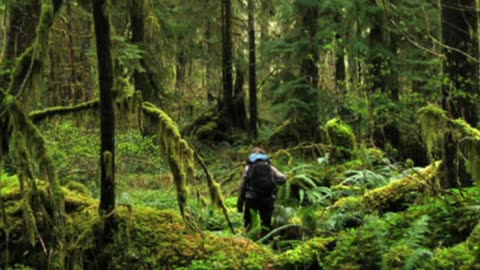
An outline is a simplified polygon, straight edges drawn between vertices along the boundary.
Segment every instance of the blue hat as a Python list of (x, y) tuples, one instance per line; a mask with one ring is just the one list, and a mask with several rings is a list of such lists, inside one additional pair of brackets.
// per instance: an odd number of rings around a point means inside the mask
[(269, 156), (267, 154), (261, 153), (252, 153), (254, 154), (250, 154), (248, 158), (249, 162), (254, 162), (258, 160), (268, 161), (269, 160)]

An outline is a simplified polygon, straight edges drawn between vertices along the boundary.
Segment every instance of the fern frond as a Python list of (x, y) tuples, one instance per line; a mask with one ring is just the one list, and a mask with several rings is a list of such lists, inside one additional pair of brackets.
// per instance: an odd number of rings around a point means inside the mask
[(428, 223), (430, 219), (431, 218), (427, 215), (422, 215), (420, 218), (413, 222), (412, 226), (408, 229), (407, 237), (408, 238), (404, 239), (406, 245), (414, 249), (418, 248), (422, 246), (422, 242), (424, 242), (426, 235), (429, 231)]
[(419, 265), (418, 264), (423, 261), (428, 257), (432, 257), (433, 253), (432, 251), (426, 248), (419, 248), (414, 250), (412, 254), (409, 256), (405, 262), (405, 269), (408, 270), (412, 270), (419, 269)]

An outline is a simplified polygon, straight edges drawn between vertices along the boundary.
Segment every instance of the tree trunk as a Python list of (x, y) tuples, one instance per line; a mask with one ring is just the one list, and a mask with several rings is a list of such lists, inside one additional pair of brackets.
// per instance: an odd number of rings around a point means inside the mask
[[(451, 118), (464, 118), (466, 122), (475, 127), (478, 121), (477, 108), (474, 97), (479, 94), (478, 77), (478, 65), (474, 59), (478, 59), (478, 52), (476, 2), (475, 0), (441, 0), (442, 36), (444, 46), (443, 51), (446, 57), (443, 67), (445, 75), (448, 79), (448, 84), (443, 85), (442, 94), (442, 106)], [(471, 179), (467, 179), (464, 163), (458, 155), (457, 148), (458, 142), (453, 141), (453, 136), (446, 134), (444, 138), (444, 162), (445, 174), (447, 178), (448, 187), (455, 187), (459, 185), (467, 185), (471, 184)]]
[[(368, 60), (369, 68), (369, 79), (371, 82), (371, 92), (379, 91), (384, 93), (386, 89), (386, 78), (384, 75), (383, 69), (386, 68), (385, 61), (386, 61), (385, 56), (381, 52), (386, 40), (384, 35), (384, 21), (383, 14), (377, 10), (371, 13), (373, 24), (370, 29), (369, 42), (370, 43), (369, 50)], [(378, 7), (375, 0), (370, 0), (370, 5), (372, 9), (378, 9)]]
[(249, 123), (249, 133), (252, 138), (256, 139), (258, 135), (257, 126), (257, 97), (256, 74), (256, 56), (255, 33), (255, 4), (254, 0), (248, 0), (248, 32), (249, 54), (249, 112), (250, 116)]
[(317, 30), (317, 23), (319, 16), (319, 8), (317, 3), (308, 3), (304, 1), (297, 1), (297, 13), (299, 17), (299, 29), (308, 43), (298, 52), (300, 63), (300, 75), (303, 80), (302, 84), (295, 89), (295, 96), (302, 100), (304, 104), (304, 108), (297, 112), (295, 123), (297, 130), (309, 130), (303, 135), (305, 140), (314, 139), (317, 135), (317, 130), (311, 127), (316, 125), (318, 121), (318, 94), (319, 70), (317, 65), (319, 61), (318, 41), (316, 40)]
[[(116, 229), (114, 212), (115, 208), (115, 168), (114, 163), (115, 159), (114, 136), (115, 127), (114, 126), (114, 115), (112, 91), (113, 83), (113, 72), (111, 52), (110, 29), (109, 20), (104, 8), (107, 0), (92, 0), (93, 15), (94, 21), (99, 78), (100, 94), (101, 130), (101, 149), (100, 153), (101, 175), (101, 189), (99, 211), (101, 216), (105, 217), (105, 222), (104, 229), (101, 241), (101, 245), (111, 242)], [(110, 263), (105, 259), (106, 270)]]
[[(394, 60), (391, 60), (387, 63), (388, 73), (386, 81), (386, 88), (389, 89), (389, 97), (393, 104), (395, 104), (398, 106), (400, 99), (399, 92), (399, 88), (398, 69), (395, 65)], [(400, 132), (396, 118), (390, 117), (392, 119), (388, 119), (392, 122), (387, 123), (383, 129), (383, 133), (386, 139), (395, 149), (400, 150), (401, 148)], [(394, 56), (393, 58), (397, 57), (396, 53), (398, 44), (398, 39), (397, 35), (393, 33), (389, 33), (390, 38), (389, 43), (389, 49)]]
[(222, 40), (222, 46), (223, 56), (222, 60), (223, 88), (223, 104), (222, 109), (225, 114), (227, 120), (232, 120), (233, 116), (233, 111), (232, 107), (233, 101), (233, 95), (232, 56), (233, 55), (232, 50), (233, 50), (232, 45), (232, 11), (231, 0), (223, 0), (222, 11), (223, 9)]
[(247, 121), (245, 105), (245, 97), (244, 93), (243, 88), (245, 82), (244, 77), (244, 73), (240, 67), (236, 67), (236, 74), (234, 90), (233, 108), (234, 116), (234, 126), (240, 128), (244, 131), (247, 127)]
[[(337, 33), (335, 36), (336, 44), (337, 45), (335, 49), (335, 83), (337, 88), (342, 94), (346, 94), (346, 89), (345, 85), (346, 75), (345, 58), (344, 51), (344, 46), (341, 40), (343, 40), (342, 39), (341, 35)], [(342, 16), (340, 14), (336, 14), (334, 19), (337, 26), (337, 28), (340, 24), (342, 20)]]
[[(35, 38), (36, 28), (37, 27), (40, 15), (40, 8), (41, 0), (32, 0), (25, 4), (20, 4), (13, 1), (9, 1), (8, 10), (9, 11), (8, 18), (8, 23), (5, 35), (5, 43), (2, 55), (1, 66), (2, 70), (7, 70), (12, 69), (16, 58), (20, 56), (33, 42)], [(6, 72), (0, 76), (0, 87), (6, 89), (8, 86), (10, 74)]]
[(68, 44), (69, 60), (70, 72), (68, 80), (68, 92), (67, 97), (69, 97), (66, 104), (71, 104), (73, 98), (73, 104), (78, 104), (81, 100), (81, 92), (79, 88), (77, 92), (76, 84), (77, 84), (76, 78), (75, 49), (75, 45), (73, 37), (73, 26), (72, 5), (71, 1), (66, 1), (66, 10), (68, 19), (67, 24)]
[(131, 42), (144, 51), (144, 56), (139, 61), (141, 67), (145, 70), (141, 71), (135, 68), (133, 75), (135, 90), (141, 91), (144, 100), (154, 103), (159, 103), (159, 96), (160, 92), (153, 78), (154, 76), (151, 71), (146, 60), (147, 54), (147, 47), (145, 44), (145, 11), (144, 0), (131, 0), (130, 14), (131, 30), (132, 31)]

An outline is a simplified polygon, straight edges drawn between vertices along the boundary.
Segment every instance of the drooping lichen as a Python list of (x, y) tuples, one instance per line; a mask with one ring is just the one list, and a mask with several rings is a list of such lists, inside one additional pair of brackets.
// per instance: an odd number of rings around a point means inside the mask
[(163, 111), (157, 108), (151, 103), (145, 102), (143, 105), (143, 111), (147, 121), (145, 123), (148, 127), (156, 132), (155, 139), (161, 147), (164, 158), (168, 163), (174, 177), (175, 184), (177, 191), (177, 198), (182, 216), (185, 218), (185, 210), (188, 193), (187, 190), (187, 182), (193, 180), (194, 176), (194, 158), (193, 151), (188, 145), (186, 141), (182, 138), (175, 122)]
[(421, 126), (421, 130), (424, 141), (427, 147), (427, 150), (431, 160), (433, 159), (433, 152), (435, 148), (442, 144), (443, 140), (443, 136), (447, 129), (447, 121), (448, 119), (444, 111), (439, 107), (433, 104), (428, 105), (418, 110), (419, 116), (419, 122)]
[(438, 106), (431, 104), (424, 107), (419, 110), (420, 117), (420, 121), (422, 128), (422, 132), (430, 157), (435, 150), (435, 147), (443, 145), (443, 136), (447, 131), (451, 131), (454, 137), (454, 139), (459, 145), (459, 151), (461, 151), (461, 155), (467, 159), (467, 166), (474, 180), (480, 181), (480, 130), (472, 127), (462, 119), (451, 119), (447, 117), (445, 112)]

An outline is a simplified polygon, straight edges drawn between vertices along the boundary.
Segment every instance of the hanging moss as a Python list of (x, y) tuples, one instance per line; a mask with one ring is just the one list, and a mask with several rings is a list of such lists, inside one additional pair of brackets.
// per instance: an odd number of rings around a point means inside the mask
[(192, 181), (194, 177), (194, 160), (193, 151), (179, 133), (177, 125), (167, 114), (150, 103), (146, 102), (143, 105), (143, 111), (148, 120), (146, 124), (151, 128), (156, 131), (156, 135), (155, 139), (161, 147), (164, 158), (168, 163), (173, 175), (177, 192), (177, 198), (182, 216), (185, 217), (185, 209), (187, 198), (187, 189), (186, 185), (188, 180)]
[(425, 143), (431, 160), (432, 160), (433, 152), (435, 148), (443, 144), (443, 136), (447, 129), (447, 121), (448, 119), (444, 111), (439, 107), (433, 104), (428, 105), (418, 110), (419, 118), (419, 122), (421, 126), (422, 136)]
[(462, 119), (449, 119), (441, 108), (431, 104), (424, 107), (419, 110), (420, 117), (420, 121), (422, 128), (422, 133), (431, 157), (436, 148), (434, 147), (443, 145), (443, 136), (446, 131), (450, 130), (454, 137), (455, 141), (459, 142), (461, 154), (468, 160), (467, 167), (474, 180), (480, 181), (480, 130), (472, 127)]

